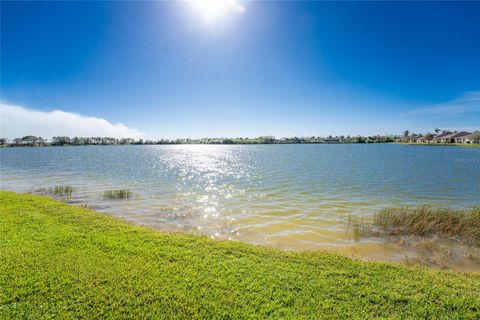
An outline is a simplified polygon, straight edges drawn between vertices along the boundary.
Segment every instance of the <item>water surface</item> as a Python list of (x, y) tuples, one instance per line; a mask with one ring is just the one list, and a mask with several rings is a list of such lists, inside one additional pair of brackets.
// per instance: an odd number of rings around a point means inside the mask
[[(233, 239), (294, 250), (326, 250), (371, 259), (401, 260), (409, 250), (377, 238), (366, 238), (356, 242), (345, 222), (348, 216), (370, 217), (381, 208), (402, 205), (432, 204), (468, 208), (479, 204), (480, 184), (480, 148), (345, 144), (341, 145), (185, 145), (159, 146), (111, 146), (8, 148), (0, 149), (1, 188), (16, 191), (30, 191), (62, 184), (76, 187), (72, 201), (94, 206), (99, 210), (163, 230), (199, 233), (218, 238)], [(127, 188), (135, 195), (129, 200), (107, 200), (102, 197), (104, 190)]]

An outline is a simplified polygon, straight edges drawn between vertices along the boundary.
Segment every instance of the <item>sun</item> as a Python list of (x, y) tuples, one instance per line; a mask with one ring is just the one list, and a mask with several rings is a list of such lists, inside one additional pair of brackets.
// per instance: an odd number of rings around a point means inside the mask
[(232, 0), (193, 0), (192, 2), (195, 8), (206, 22), (211, 23), (218, 20), (223, 18), (228, 15), (234, 13), (241, 14), (245, 11), (244, 7), (239, 4), (238, 1)]

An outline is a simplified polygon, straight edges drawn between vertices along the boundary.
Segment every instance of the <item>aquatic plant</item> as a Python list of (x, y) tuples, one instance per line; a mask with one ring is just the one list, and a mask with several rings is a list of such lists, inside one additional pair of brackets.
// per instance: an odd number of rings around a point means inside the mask
[(49, 192), (57, 196), (66, 197), (66, 196), (70, 197), (72, 195), (74, 187), (67, 185), (57, 185), (52, 188), (49, 189)]
[(371, 227), (371, 223), (364, 218), (360, 218), (349, 214), (348, 219), (348, 224), (350, 227), (352, 232), (352, 236), (353, 240), (358, 241), (363, 237), (370, 233)]
[(477, 245), (480, 245), (480, 206), (469, 210), (465, 209), (439, 208), (429, 206), (411, 207), (401, 206), (403, 207), (384, 209), (375, 215), (373, 221), (373, 226), (378, 228), (390, 235), (411, 235), (424, 237), (431, 236), (447, 237)]
[(111, 200), (118, 199), (122, 199), (131, 198), (133, 194), (132, 192), (127, 189), (119, 189), (117, 190), (108, 190), (104, 191), (103, 197), (107, 199), (113, 199)]

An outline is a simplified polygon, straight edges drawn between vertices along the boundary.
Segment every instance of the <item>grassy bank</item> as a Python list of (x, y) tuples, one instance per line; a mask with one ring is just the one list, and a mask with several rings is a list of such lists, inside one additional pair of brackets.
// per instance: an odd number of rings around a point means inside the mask
[(290, 253), (234, 242), (213, 241), (205, 237), (161, 233), (85, 209), (72, 206), (43, 197), (0, 191), (0, 318), (210, 318), (339, 318), (451, 318), (474, 319), (480, 314), (480, 273), (467, 274), (435, 271), (417, 267), (360, 262), (336, 255), (313, 253)]

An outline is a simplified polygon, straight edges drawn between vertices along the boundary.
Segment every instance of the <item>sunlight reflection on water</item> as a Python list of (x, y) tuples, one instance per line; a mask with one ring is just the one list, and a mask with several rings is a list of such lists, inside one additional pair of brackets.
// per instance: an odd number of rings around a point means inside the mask
[[(64, 184), (76, 187), (72, 201), (91, 205), (102, 211), (163, 230), (199, 233), (222, 239), (234, 239), (296, 250), (326, 249), (334, 252), (349, 250), (362, 257), (375, 257), (386, 250), (382, 239), (365, 239), (356, 243), (344, 223), (348, 215), (370, 217), (381, 208), (406, 204), (434, 204), (461, 207), (471, 207), (478, 203), (480, 191), (480, 161), (458, 161), (458, 159), (480, 159), (480, 149), (447, 147), (433, 148), (396, 145), (261, 145), (257, 146), (199, 145), (180, 145), (176, 146), (101, 146), (49, 148), (15, 148), (1, 149), (1, 188), (16, 191), (27, 191)], [(114, 201), (103, 199), (102, 194), (106, 189), (130, 189), (135, 194), (130, 200)]]

